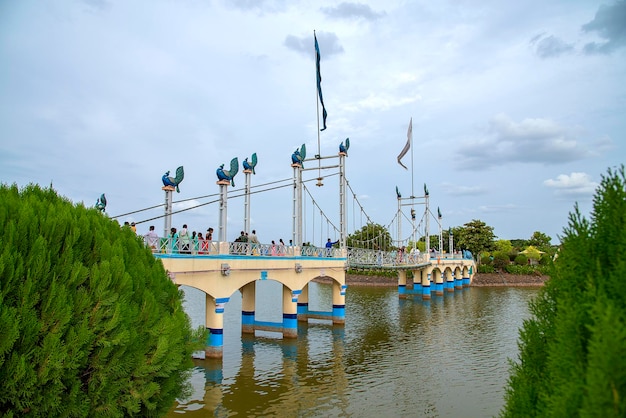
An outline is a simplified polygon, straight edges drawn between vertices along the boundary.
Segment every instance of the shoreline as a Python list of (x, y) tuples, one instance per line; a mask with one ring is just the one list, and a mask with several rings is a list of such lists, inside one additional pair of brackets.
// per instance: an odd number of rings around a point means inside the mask
[[(506, 273), (486, 273), (481, 274), (476, 274), (473, 279), (470, 287), (541, 287), (549, 278), (549, 276), (531, 275), (517, 275)], [(346, 275), (346, 284), (349, 286), (383, 286), (394, 287), (398, 285), (397, 278), (377, 276), (357, 275)], [(330, 283), (332, 279), (325, 277), (319, 277), (314, 280), (321, 283)], [(406, 284), (412, 284), (412, 280), (408, 280)]]

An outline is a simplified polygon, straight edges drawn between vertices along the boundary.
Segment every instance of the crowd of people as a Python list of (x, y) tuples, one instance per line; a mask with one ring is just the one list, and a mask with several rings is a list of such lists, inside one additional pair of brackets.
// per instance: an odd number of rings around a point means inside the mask
[[(153, 252), (165, 252), (179, 254), (209, 254), (218, 252), (213, 243), (213, 237), (214, 229), (210, 226), (205, 233), (189, 230), (187, 224), (183, 224), (180, 230), (175, 227), (171, 228), (170, 233), (165, 237), (159, 237), (153, 225), (149, 226), (148, 232), (143, 235), (144, 240)], [(272, 240), (270, 244), (260, 244), (256, 230), (252, 230), (250, 234), (242, 230), (238, 237), (233, 241), (234, 245), (231, 246), (231, 252), (239, 254), (282, 256), (292, 254), (293, 240), (289, 240), (287, 245), (282, 238), (277, 241)], [(325, 256), (332, 256), (332, 247), (339, 242), (333, 241), (329, 238), (325, 245)], [(135, 223), (125, 222), (125, 226), (137, 233)], [(303, 243), (301, 248), (304, 254), (306, 248), (313, 247), (310, 243)]]

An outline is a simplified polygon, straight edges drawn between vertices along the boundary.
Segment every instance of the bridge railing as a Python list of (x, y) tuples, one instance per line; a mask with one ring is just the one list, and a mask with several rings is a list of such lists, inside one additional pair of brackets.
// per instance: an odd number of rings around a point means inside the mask
[(311, 246), (295, 247), (282, 244), (267, 244), (244, 242), (228, 242), (228, 250), (221, 251), (222, 248), (221, 243), (209, 240), (184, 240), (168, 237), (160, 237), (156, 238), (144, 237), (145, 245), (151, 248), (154, 253), (167, 254), (204, 255), (216, 255), (221, 254), (255, 256), (267, 257), (290, 256), (333, 257), (342, 257), (342, 251), (338, 248), (326, 248)]
[(459, 260), (463, 259), (462, 254), (458, 253), (448, 254), (450, 253), (439, 254), (438, 252), (422, 253), (409, 253), (397, 250), (386, 251), (358, 248), (348, 248), (348, 266), (375, 267), (397, 267), (424, 264), (431, 262), (436, 263), (442, 260)]

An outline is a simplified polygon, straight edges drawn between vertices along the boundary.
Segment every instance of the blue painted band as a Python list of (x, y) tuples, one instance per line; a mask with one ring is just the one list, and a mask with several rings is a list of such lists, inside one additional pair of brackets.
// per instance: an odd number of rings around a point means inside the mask
[(308, 307), (308, 302), (298, 302), (297, 305), (298, 307), (302, 306), (304, 307)]
[(216, 298), (215, 301), (217, 303), (225, 303), (229, 302), (229, 297), (225, 297), (227, 298)]
[(297, 318), (283, 318), (283, 328), (297, 329)]
[(242, 311), (242, 316), (253, 316), (255, 315), (255, 311)]
[(208, 328), (209, 332), (212, 334), (223, 334), (223, 329), (221, 328)]
[(283, 320), (288, 319), (297, 319), (297, 313), (291, 314), (293, 313), (283, 313)]
[(333, 309), (338, 308), (344, 309), (345, 308), (345, 304), (337, 305), (333, 304)]
[(332, 314), (333, 318), (345, 318), (345, 308), (343, 307), (337, 307), (333, 306), (333, 309)]
[(292, 293), (294, 295), (300, 295), (302, 291), (300, 290), (293, 290)]

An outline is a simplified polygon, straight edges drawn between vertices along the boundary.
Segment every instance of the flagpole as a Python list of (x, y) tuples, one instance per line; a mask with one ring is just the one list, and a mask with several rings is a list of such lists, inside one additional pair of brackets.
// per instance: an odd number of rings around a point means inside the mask
[[(320, 93), (319, 76), (320, 78), (319, 69), (319, 65), (318, 61), (319, 57), (319, 52), (318, 50), (319, 46), (317, 42), (316, 35), (314, 29), (314, 38), (315, 42), (314, 53), (314, 59), (316, 63), (316, 110), (317, 132), (317, 139), (318, 149), (317, 156), (321, 158), (321, 146), (320, 133), (319, 110)], [(318, 158), (318, 179), (317, 185), (321, 187), (321, 160), (322, 159)]]
[(413, 197), (415, 196), (414, 191), (414, 169), (413, 158), (414, 154), (413, 145), (412, 122), (412, 116), (410, 121), (411, 127), (411, 135), (410, 139), (411, 157), (411, 182), (412, 186), (411, 191), (411, 196)]

